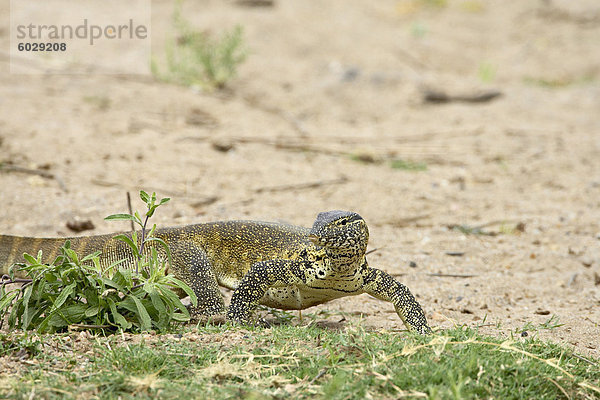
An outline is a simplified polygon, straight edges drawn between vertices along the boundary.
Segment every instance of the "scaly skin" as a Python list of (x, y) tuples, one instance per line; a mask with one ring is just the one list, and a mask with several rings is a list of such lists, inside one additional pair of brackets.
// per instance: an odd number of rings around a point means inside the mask
[[(385, 272), (368, 266), (365, 254), (369, 234), (365, 221), (356, 213), (341, 211), (330, 211), (318, 215), (312, 229), (282, 224), (251, 221), (232, 221), (201, 224), (156, 230), (155, 234), (169, 245), (173, 261), (170, 272), (188, 284), (198, 296), (199, 305), (191, 311), (196, 318), (223, 315), (226, 309), (219, 285), (235, 290), (227, 313), (227, 319), (244, 323), (249, 321), (257, 304), (283, 309), (303, 309), (341, 297), (365, 293), (392, 303), (407, 328), (425, 335), (431, 332), (422, 309), (408, 289)], [(66, 239), (50, 239), (26, 238), (0, 235), (0, 271), (5, 274), (11, 264), (22, 261), (23, 252), (35, 255), (41, 248), (45, 262), (52, 262)], [(112, 234), (106, 235), (70, 238), (72, 249), (83, 255), (100, 249), (100, 264), (105, 268), (117, 260), (126, 259), (126, 266), (134, 266), (133, 257), (125, 244), (112, 238)], [(159, 255), (164, 256), (163, 248), (156, 246)]]

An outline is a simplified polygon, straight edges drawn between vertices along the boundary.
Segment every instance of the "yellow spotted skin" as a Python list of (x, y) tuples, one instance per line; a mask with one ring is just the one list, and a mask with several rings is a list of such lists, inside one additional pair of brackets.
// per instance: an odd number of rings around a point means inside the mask
[[(397, 313), (409, 329), (424, 334), (431, 332), (422, 309), (408, 289), (385, 272), (368, 266), (365, 254), (369, 235), (366, 223), (358, 214), (344, 211), (330, 211), (319, 214), (311, 229), (284, 224), (252, 221), (229, 221), (190, 225), (183, 227), (159, 229), (154, 234), (169, 245), (173, 260), (170, 272), (188, 284), (198, 296), (199, 304), (192, 312), (195, 317), (221, 315), (226, 313), (228, 319), (244, 323), (249, 321), (257, 304), (283, 309), (303, 309), (341, 297), (366, 293), (394, 304)], [(4, 274), (13, 263), (21, 262), (23, 253), (37, 254), (38, 250), (43, 250), (44, 262), (52, 262), (66, 239), (46, 239), (5, 236), (0, 235), (0, 270)], [(72, 249), (83, 255), (99, 250), (101, 266), (107, 266), (118, 260), (126, 259), (129, 266), (133, 266), (133, 258), (125, 244), (109, 235), (69, 238)], [(223, 286), (234, 290), (230, 306), (227, 310), (218, 286)], [(156, 246), (157, 252), (163, 253), (162, 247)]]

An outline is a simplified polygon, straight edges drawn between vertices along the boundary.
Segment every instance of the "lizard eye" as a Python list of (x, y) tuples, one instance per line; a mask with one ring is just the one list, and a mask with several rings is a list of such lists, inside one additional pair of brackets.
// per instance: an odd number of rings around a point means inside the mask
[(344, 226), (346, 225), (348, 221), (346, 219), (342, 219), (344, 220), (341, 220), (340, 225)]

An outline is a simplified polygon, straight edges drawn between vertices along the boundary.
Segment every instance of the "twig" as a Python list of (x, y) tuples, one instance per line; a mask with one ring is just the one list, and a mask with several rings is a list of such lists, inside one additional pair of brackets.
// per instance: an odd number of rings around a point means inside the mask
[(423, 98), (425, 102), (441, 104), (441, 103), (458, 102), (480, 103), (490, 101), (502, 95), (502, 93), (494, 90), (471, 94), (453, 95), (448, 94), (442, 91), (430, 89), (425, 89), (423, 92)]
[(242, 99), (246, 102), (246, 104), (252, 107), (260, 110), (277, 116), (281, 118), (291, 125), (291, 126), (299, 135), (304, 137), (309, 135), (309, 133), (298, 118), (294, 116), (290, 113), (275, 106), (267, 105), (262, 103), (258, 100), (258, 96), (248, 95), (242, 95)]
[(269, 187), (263, 187), (255, 189), (255, 193), (270, 192), (283, 191), (314, 188), (322, 186), (330, 185), (341, 184), (348, 182), (348, 178), (344, 176), (336, 179), (330, 180), (326, 180), (296, 184), (288, 185), (273, 186)]
[(498, 324), (496, 323), (484, 323), (486, 324), (476, 325), (477, 329), (478, 328), (484, 327), (495, 326)]
[(404, 59), (408, 61), (407, 65), (415, 72), (421, 77), (423, 70), (431, 69), (427, 64), (423, 62), (418, 58), (407, 51), (403, 49), (396, 49), (397, 53)]
[(446, 228), (460, 232), (466, 235), (470, 235), (493, 236), (497, 236), (499, 232), (494, 232), (484, 231), (481, 227), (477, 226), (473, 227), (467, 225), (449, 224)]
[[(130, 215), (133, 215), (131, 200), (130, 192), (128, 191), (126, 192), (128, 209)], [(130, 220), (131, 227), (131, 231), (134, 232), (135, 230), (135, 228), (133, 220)]]
[(18, 283), (30, 283), (34, 280), (33, 279), (25, 278), (20, 278), (10, 279), (9, 275), (4, 274), (0, 279), (0, 286)]
[(376, 248), (372, 249), (366, 252), (365, 255), (367, 255), (375, 252), (379, 250), (381, 248)]
[(584, 357), (580, 356), (576, 354), (571, 354), (571, 356), (576, 358), (587, 363), (591, 365), (597, 366), (598, 364)]
[(460, 251), (448, 251), (444, 253), (446, 255), (454, 257), (460, 257), (464, 256), (465, 253)]
[(549, 377), (544, 377), (556, 386), (568, 400), (572, 399), (570, 397), (564, 388), (554, 380), (553, 379)]
[(190, 204), (192, 208), (197, 208), (209, 205), (219, 200), (219, 196), (211, 196), (204, 199), (199, 200)]
[[(346, 136), (333, 136), (323, 137), (307, 136), (300, 138), (278, 138), (255, 136), (244, 136), (242, 137), (230, 137), (226, 139), (231, 143), (244, 144), (260, 144), (285, 150), (321, 154), (336, 157), (355, 157), (356, 155), (349, 151), (322, 147), (326, 146), (345, 144), (373, 144), (373, 137)], [(459, 132), (449, 131), (429, 132), (422, 134), (418, 134), (388, 137), (381, 137), (377, 138), (377, 142), (381, 144), (388, 142), (403, 144), (433, 141), (442, 138), (445, 140), (453, 138), (458, 138), (478, 136), (484, 132), (481, 128), (476, 128), (468, 131), (463, 130)], [(396, 158), (398, 154), (387, 152), (390, 154), (385, 154), (377, 155), (374, 159), (378, 162), (383, 162), (390, 159)], [(93, 183), (104, 186), (118, 186), (118, 184), (93, 179)], [(205, 141), (210, 137), (185, 137), (178, 140), (184, 140)], [(433, 146), (423, 146), (424, 154), (437, 154), (432, 151)], [(444, 151), (440, 150), (439, 154), (447, 154), (447, 146), (443, 145)], [(389, 143), (386, 147), (388, 150), (393, 144)], [(312, 145), (306, 143), (308, 141), (312, 142)], [(164, 190), (159, 191), (170, 194)]]
[(418, 221), (422, 219), (428, 218), (432, 215), (429, 213), (425, 214), (422, 214), (410, 217), (407, 217), (395, 219), (382, 223), (382, 225), (385, 224), (391, 225), (395, 227), (404, 227), (410, 224)]
[(109, 325), (104, 325), (84, 324), (71, 324), (70, 326), (69, 324), (69, 328), (75, 330), (94, 329), (101, 329), (108, 328), (111, 326)]
[(315, 382), (320, 378), (325, 375), (328, 371), (328, 369), (326, 368), (322, 370), (308, 383), (308, 386), (312, 385)]
[(248, 7), (270, 7), (274, 6), (274, 0), (238, 0), (234, 2), (238, 5)]
[(349, 154), (345, 152), (333, 150), (315, 146), (311, 146), (304, 143), (304, 141), (300, 142), (295, 142), (288, 140), (275, 139), (267, 137), (234, 137), (229, 139), (233, 142), (245, 144), (251, 143), (272, 146), (276, 148), (295, 151), (317, 153), (338, 156), (345, 156)]
[(64, 182), (57, 174), (44, 171), (36, 169), (31, 169), (13, 165), (0, 164), (0, 169), (9, 172), (16, 172), (40, 176), (44, 178), (50, 179), (54, 179), (62, 190), (65, 192), (69, 192)]
[[(178, 197), (186, 199), (192, 199), (196, 201), (201, 201), (203, 198), (207, 201), (213, 202), (215, 196), (208, 197), (199, 195), (170, 190), (165, 188), (155, 187), (151, 187), (146, 189), (151, 191), (163, 193), (163, 194), (174, 197)], [(93, 184), (104, 187), (113, 187), (122, 188), (126, 190), (135, 189), (137, 185), (129, 185), (123, 184), (119, 182), (112, 182), (94, 178), (89, 181)]]
[(600, 12), (588, 13), (575, 13), (550, 5), (552, 6), (540, 8), (536, 11), (540, 17), (550, 19), (556, 21), (566, 21), (589, 27), (597, 26), (600, 22)]
[(431, 273), (426, 275), (433, 277), (441, 277), (460, 278), (467, 278), (476, 277), (479, 275), (469, 274), (451, 274), (435, 273)]

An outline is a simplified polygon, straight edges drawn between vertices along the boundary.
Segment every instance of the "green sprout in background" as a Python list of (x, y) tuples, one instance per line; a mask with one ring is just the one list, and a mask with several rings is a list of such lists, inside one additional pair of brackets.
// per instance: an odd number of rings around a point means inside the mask
[(168, 82), (188, 86), (196, 86), (205, 90), (220, 89), (225, 88), (228, 82), (236, 76), (238, 66), (246, 59), (246, 53), (243, 47), (243, 28), (237, 24), (231, 31), (227, 31), (217, 38), (213, 37), (206, 33), (195, 29), (182, 15), (181, 6), (183, 2), (177, 1), (173, 21), (177, 36), (174, 40), (168, 42), (165, 49), (166, 57), (166, 72), (161, 72), (155, 60), (152, 61), (151, 68), (153, 75), (159, 79)]

